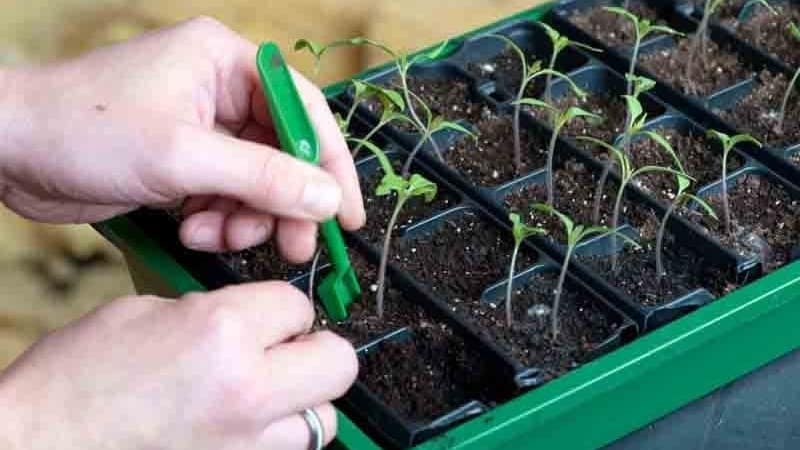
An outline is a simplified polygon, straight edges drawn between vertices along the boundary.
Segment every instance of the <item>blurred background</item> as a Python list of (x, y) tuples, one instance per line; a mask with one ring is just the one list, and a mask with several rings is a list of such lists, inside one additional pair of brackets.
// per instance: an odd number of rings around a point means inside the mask
[[(201, 14), (213, 16), (255, 42), (273, 40), (279, 43), (294, 66), (312, 77), (313, 61), (305, 54), (296, 54), (290, 50), (296, 39), (307, 38), (322, 42), (345, 37), (364, 36), (390, 43), (396, 49), (415, 49), (488, 23), (541, 2), (536, 0), (184, 0), (0, 0), (0, 64), (9, 65), (45, 61), (73, 56), (94, 48), (127, 39), (145, 31)], [(0, 368), (4, 367), (41, 335), (78, 317), (104, 301), (133, 292), (126, 268), (119, 255), (89, 227), (58, 227), (33, 224), (16, 217), (0, 205)], [(325, 62), (323, 71), (312, 78), (322, 85), (347, 77), (381, 61), (382, 55), (357, 49), (339, 51)]]

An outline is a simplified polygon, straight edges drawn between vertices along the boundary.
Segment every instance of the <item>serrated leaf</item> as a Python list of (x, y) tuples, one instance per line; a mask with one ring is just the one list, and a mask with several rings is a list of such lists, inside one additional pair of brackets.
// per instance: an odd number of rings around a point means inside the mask
[(409, 182), (400, 176), (393, 173), (386, 173), (382, 178), (380, 184), (376, 187), (375, 194), (378, 196), (385, 196), (394, 192), (400, 195), (408, 190)]
[(431, 202), (437, 194), (438, 188), (436, 184), (419, 174), (412, 174), (408, 182), (407, 189), (409, 197), (422, 196), (426, 202)]

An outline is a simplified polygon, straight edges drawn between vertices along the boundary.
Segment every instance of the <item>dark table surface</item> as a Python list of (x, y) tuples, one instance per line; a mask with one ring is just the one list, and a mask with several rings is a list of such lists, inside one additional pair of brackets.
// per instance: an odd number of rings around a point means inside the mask
[(634, 433), (609, 446), (604, 450), (800, 450), (800, 351), (796, 351), (742, 378)]

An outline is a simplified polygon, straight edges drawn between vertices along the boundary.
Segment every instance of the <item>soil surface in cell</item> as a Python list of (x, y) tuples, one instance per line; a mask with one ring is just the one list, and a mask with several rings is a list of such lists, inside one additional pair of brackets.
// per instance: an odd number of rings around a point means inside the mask
[(506, 319), (505, 298), (492, 302), (474, 300), (453, 306), (456, 310), (473, 318), (482, 332), (523, 365), (541, 369), (543, 381), (548, 381), (561, 375), (593, 357), (596, 350), (616, 332), (621, 325), (621, 317), (609, 314), (601, 305), (599, 300), (567, 283), (560, 301), (558, 317), (558, 338), (554, 340), (552, 330), (552, 313), (558, 273), (547, 273), (534, 276), (524, 286), (512, 292), (512, 323), (509, 328)]
[(351, 259), (362, 284), (363, 295), (351, 307), (349, 320), (343, 324), (327, 321), (319, 301), (315, 303), (317, 310), (316, 329), (330, 329), (359, 347), (407, 326), (411, 331), (411, 338), (383, 342), (375, 350), (363, 353), (358, 379), (391, 408), (403, 416), (412, 420), (425, 421), (434, 419), (472, 400), (479, 400), (491, 405), (494, 384), (489, 376), (489, 366), (485, 359), (448, 325), (434, 318), (422, 307), (410, 300), (387, 279), (384, 317), (379, 319), (376, 314), (376, 266), (368, 263), (358, 254), (351, 252)]
[(544, 166), (546, 161), (546, 147), (541, 136), (534, 134), (527, 129), (523, 119), (521, 122), (520, 133), (522, 164), (521, 169), (517, 171), (514, 164), (514, 144), (513, 121), (511, 115), (499, 115), (492, 113), (483, 117), (475, 123), (477, 139), (469, 137), (460, 137), (445, 153), (446, 164), (480, 186), (491, 187), (500, 185)]
[(278, 280), (288, 280), (299, 276), (308, 268), (309, 264), (292, 265), (285, 260), (279, 252), (275, 243), (272, 240), (264, 244), (244, 251), (228, 253), (220, 255), (224, 262), (235, 272), (247, 281)]
[[(669, 142), (677, 155), (684, 170), (696, 180), (690, 189), (692, 192), (721, 178), (722, 150), (716, 142), (702, 134), (688, 130), (684, 131), (672, 128), (658, 128), (654, 129)], [(676, 163), (666, 150), (650, 138), (643, 138), (632, 142), (630, 152), (634, 167), (657, 166), (676, 169)], [(640, 187), (663, 201), (671, 201), (677, 191), (677, 182), (675, 174), (652, 172), (643, 175), (638, 179)], [(743, 160), (733, 151), (728, 158), (728, 173), (732, 172), (743, 165)]]
[[(721, 2), (715, 11), (713, 19), (719, 20), (725, 22), (729, 19), (734, 18), (738, 15), (743, 6), (748, 0), (730, 0)], [(698, 17), (702, 17), (703, 9), (706, 3), (705, 0), (695, 1), (695, 6)]]
[[(478, 78), (494, 81), (504, 92), (509, 98), (515, 98), (518, 94), (522, 77), (522, 65), (519, 54), (512, 48), (506, 47), (503, 52), (486, 62), (476, 63), (471, 63), (467, 65), (467, 70)], [(543, 91), (546, 84), (546, 77), (536, 77), (526, 88), (524, 97), (531, 98), (539, 98)], [(526, 52), (526, 61), (529, 65), (536, 60), (536, 56)], [(541, 61), (545, 64), (549, 61)]]
[[(600, 223), (594, 223), (594, 206), (595, 193), (600, 173), (592, 171), (584, 164), (569, 159), (563, 166), (555, 171), (554, 180), (554, 207), (571, 218), (576, 224), (611, 226), (612, 210), (616, 194), (617, 183), (609, 178), (600, 205)], [(510, 193), (503, 201), (509, 210), (520, 213), (528, 224), (546, 228), (548, 238), (559, 242), (565, 242), (566, 237), (563, 224), (556, 217), (531, 209), (532, 203), (545, 203), (548, 195), (543, 178), (542, 183), (532, 184)], [(648, 219), (645, 210), (624, 198), (621, 208), (620, 222), (628, 222), (636, 226)]]
[(446, 325), (434, 322), (422, 322), (413, 328), (411, 338), (407, 340), (387, 341), (362, 356), (358, 379), (375, 395), (403, 417), (418, 422), (427, 422), (440, 417), (472, 400), (478, 400), (491, 407), (498, 380), (489, 369), (483, 357), (467, 345), (465, 341)]
[[(471, 211), (466, 211), (447, 216), (441, 219), (436, 229), (402, 243), (392, 260), (410, 272), (444, 300), (453, 305), (469, 301), (477, 301), (489, 286), (502, 280), (507, 273), (513, 247), (513, 242), (511, 233), (495, 226)], [(520, 271), (534, 262), (535, 256), (523, 248), (517, 260), (517, 267)]]
[[(607, 45), (611, 47), (625, 45), (632, 45), (635, 39), (635, 30), (630, 19), (604, 10), (602, 5), (588, 9), (576, 10), (568, 17), (572, 23)], [(639, 18), (646, 19), (660, 23), (655, 10), (639, 2), (632, 2), (629, 9), (633, 13)]]
[[(579, 259), (597, 271), (610, 283), (628, 295), (633, 300), (646, 307), (658, 307), (700, 288), (705, 288), (715, 296), (720, 296), (736, 288), (734, 279), (712, 262), (707, 260), (680, 242), (676, 242), (674, 236), (668, 234), (665, 238), (665, 247), (663, 253), (663, 262), (666, 275), (659, 277), (656, 264), (655, 247), (655, 232), (646, 240), (642, 240), (640, 250), (628, 245), (618, 255), (616, 273), (612, 268), (612, 257), (583, 255)], [(657, 230), (658, 222), (653, 216), (653, 223), (645, 228)]]
[[(398, 290), (387, 273), (386, 287), (384, 297), (384, 315), (381, 319), (377, 315), (377, 266), (369, 263), (356, 252), (350, 251), (351, 261), (359, 279), (362, 289), (361, 298), (356, 300), (349, 309), (350, 317), (345, 323), (337, 323), (328, 320), (319, 299), (315, 303), (317, 311), (315, 328), (327, 328), (343, 336), (356, 346), (362, 346), (377, 338), (404, 327), (431, 322), (428, 313), (418, 304), (405, 297), (404, 293)], [(326, 268), (315, 276), (315, 285), (318, 285), (328, 272)]]
[(768, 271), (781, 266), (792, 260), (800, 235), (800, 204), (780, 185), (772, 182), (765, 176), (757, 174), (747, 174), (737, 179), (735, 185), (729, 186), (729, 202), (731, 210), (731, 233), (726, 233), (721, 194), (707, 199), (721, 220), (715, 221), (705, 216), (699, 217), (691, 215), (691, 219), (699, 223), (726, 245), (744, 255), (759, 257)]
[[(623, 132), (623, 128), (626, 118), (626, 107), (624, 101), (615, 93), (607, 91), (599, 94), (591, 93), (583, 100), (571, 93), (554, 99), (552, 104), (560, 111), (565, 111), (571, 107), (578, 107), (599, 116), (603, 120), (595, 120), (591, 118), (577, 117), (564, 126), (561, 131), (561, 136), (575, 137), (580, 136), (589, 136), (607, 142), (612, 142), (616, 136)], [(551, 123), (551, 111), (540, 108), (532, 108), (526, 107), (525, 109), (533, 114), (540, 120), (546, 123)], [(586, 147), (591, 145), (575, 139), (576, 144), (582, 147)]]
[(699, 46), (693, 61), (691, 74), (687, 74), (686, 69), (692, 45), (692, 39), (686, 38), (680, 38), (675, 46), (656, 50), (642, 55), (640, 59), (640, 65), (658, 78), (672, 85), (685, 94), (696, 96), (706, 96), (748, 78), (751, 74), (750, 70), (740, 62), (736, 54), (731, 51), (724, 49), (709, 39), (705, 54)]
[[(360, 180), (364, 204), (367, 214), (367, 224), (357, 232), (374, 244), (382, 244), (389, 221), (395, 209), (397, 197), (394, 193), (384, 196), (374, 194), (384, 175), (379, 169), (368, 176), (361, 176)], [(427, 202), (421, 197), (414, 197), (406, 201), (399, 215), (393, 232), (394, 236), (401, 235), (403, 230), (409, 226), (456, 205), (459, 201), (458, 197), (444, 186), (438, 186), (437, 196), (431, 202)], [(404, 156), (392, 161), (396, 173), (400, 174)], [(418, 173), (412, 164), (410, 173)]]
[(764, 7), (756, 7), (757, 12), (751, 17), (743, 21), (731, 21), (737, 36), (772, 55), (792, 67), (800, 67), (800, 43), (787, 31), (790, 23), (800, 24), (800, 7), (792, 4), (772, 4), (778, 14), (772, 13)]
[[(471, 94), (469, 85), (466, 81), (455, 78), (424, 78), (411, 76), (408, 80), (409, 90), (423, 100), (434, 116), (441, 116), (450, 121), (464, 120), (474, 123), (487, 113), (487, 106), (481, 103)], [(383, 109), (379, 101), (367, 100), (366, 107), (379, 118), (382, 113)], [(408, 122), (394, 121), (392, 125), (406, 132), (416, 132), (416, 128)], [(423, 123), (427, 120), (424, 110), (415, 99), (413, 103), (418, 116)], [(398, 93), (402, 94), (401, 82), (395, 78), (390, 84)]]
[(737, 130), (749, 133), (758, 139), (767, 147), (785, 147), (800, 143), (800, 94), (794, 93), (789, 100), (783, 126), (779, 127), (780, 110), (788, 83), (787, 79), (783, 74), (775, 75), (764, 70), (759, 76), (759, 83), (755, 89), (732, 108), (716, 112), (724, 119), (732, 123)]

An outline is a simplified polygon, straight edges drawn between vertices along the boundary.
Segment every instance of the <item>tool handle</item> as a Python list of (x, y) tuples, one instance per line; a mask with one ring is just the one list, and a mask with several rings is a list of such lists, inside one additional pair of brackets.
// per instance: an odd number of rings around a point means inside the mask
[(350, 265), (349, 257), (347, 253), (343, 236), (340, 227), (335, 219), (331, 219), (321, 223), (321, 233), (325, 241), (329, 256), (334, 267), (337, 272), (346, 272)]
[(257, 56), (257, 63), (266, 101), (271, 114), (277, 136), (283, 150), (295, 157), (313, 164), (319, 164), (319, 145), (314, 128), (306, 111), (305, 106), (298, 92), (289, 68), (285, 63), (282, 54), (275, 43), (266, 43), (260, 47)]

